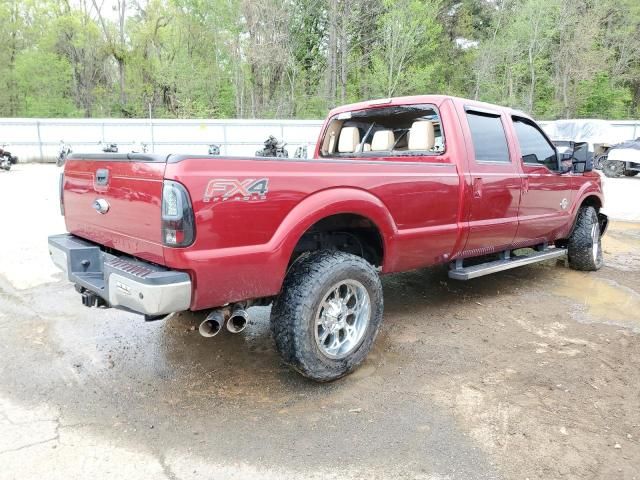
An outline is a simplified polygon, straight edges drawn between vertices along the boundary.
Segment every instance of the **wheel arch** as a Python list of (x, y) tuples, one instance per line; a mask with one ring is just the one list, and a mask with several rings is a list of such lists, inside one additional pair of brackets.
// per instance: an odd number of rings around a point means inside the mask
[[(595, 209), (599, 219), (601, 232), (603, 235), (607, 227), (608, 221), (606, 215), (600, 213), (600, 211), (603, 206), (603, 200), (600, 192), (591, 190), (581, 195), (580, 201), (575, 203), (572, 215), (572, 220), (570, 224), (570, 228), (565, 236), (562, 237), (562, 240), (557, 241), (558, 244), (563, 244), (568, 237), (570, 237), (575, 229), (578, 219), (578, 215), (581, 208), (590, 206)], [(593, 187), (586, 185), (582, 190), (588, 190)]]
[(398, 230), (389, 211), (380, 199), (367, 191), (351, 188), (334, 188), (318, 192), (304, 199), (287, 215), (274, 236), (274, 240), (280, 247), (281, 257), (286, 269), (302, 252), (315, 250), (308, 245), (312, 235), (320, 234), (345, 233), (368, 252), (361, 252), (360, 256), (381, 267), (394, 253), (392, 239)]
[(374, 266), (379, 267), (383, 265), (385, 252), (383, 236), (378, 227), (370, 218), (359, 214), (351, 213), (337, 213), (322, 218), (313, 224), (301, 235), (290, 256), (289, 264), (293, 263), (299, 256), (307, 252), (326, 249), (342, 251), (362, 257)]
[(591, 178), (589, 180), (584, 182), (576, 192), (575, 194), (572, 213), (575, 222), (575, 217), (580, 208), (584, 206), (593, 206), (598, 212), (604, 205), (604, 200), (602, 190), (602, 183), (599, 178), (595, 179)]
[(584, 197), (578, 207), (578, 209), (587, 206), (591, 206), (595, 208), (596, 212), (599, 212), (603, 205), (601, 197), (592, 193)]

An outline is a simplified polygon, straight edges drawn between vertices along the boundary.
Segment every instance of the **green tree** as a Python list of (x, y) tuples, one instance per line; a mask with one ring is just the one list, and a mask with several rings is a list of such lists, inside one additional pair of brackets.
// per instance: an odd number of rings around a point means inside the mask
[(335, 105), (370, 98), (426, 93), (454, 94), (512, 106), (545, 118), (582, 116), (627, 118), (640, 115), (640, 4), (635, 0), (304, 0), (116, 0), (111, 11), (101, 0), (0, 0), (0, 116), (108, 116), (155, 117), (280, 117), (319, 118)]
[(436, 18), (439, 6), (438, 0), (384, 0), (385, 12), (380, 18), (379, 32), (380, 36), (378, 48), (373, 57), (373, 69), (369, 79), (376, 93), (388, 97), (400, 94), (416, 93), (427, 89), (439, 67), (438, 57), (434, 54), (438, 51), (438, 42), (442, 29)]

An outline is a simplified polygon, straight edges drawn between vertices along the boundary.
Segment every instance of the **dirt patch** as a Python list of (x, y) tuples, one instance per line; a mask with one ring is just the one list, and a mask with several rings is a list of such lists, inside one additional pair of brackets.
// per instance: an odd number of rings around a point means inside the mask
[[(459, 291), (459, 300), (453, 305), (436, 306), (430, 317), (443, 319), (438, 329), (428, 329), (428, 345), (437, 344), (451, 355), (435, 368), (414, 361), (419, 379), (432, 374), (430, 381), (419, 390), (453, 413), (460, 428), (492, 456), (505, 476), (514, 479), (539, 479), (560, 478), (593, 479), (609, 478), (640, 479), (640, 340), (637, 333), (640, 329), (640, 272), (616, 269), (617, 256), (626, 255), (639, 262), (640, 250), (635, 248), (638, 225), (614, 224), (612, 228), (618, 248), (607, 255), (607, 266), (597, 273), (580, 273), (552, 264), (527, 267), (462, 285), (448, 282), (445, 289)], [(420, 357), (426, 346), (419, 343), (425, 331), (408, 324), (395, 339), (405, 356)]]

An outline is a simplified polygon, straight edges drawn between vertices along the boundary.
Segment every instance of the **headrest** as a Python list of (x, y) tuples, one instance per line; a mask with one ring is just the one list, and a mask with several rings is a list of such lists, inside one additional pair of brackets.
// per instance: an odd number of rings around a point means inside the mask
[(431, 121), (417, 121), (413, 123), (409, 133), (408, 148), (410, 150), (433, 150), (435, 143), (435, 134), (434, 123)]
[(389, 151), (393, 148), (395, 141), (395, 137), (392, 130), (378, 130), (374, 135), (371, 144), (371, 151)]
[(360, 141), (360, 136), (359, 131), (357, 127), (345, 127), (341, 129), (340, 134), (338, 146), (338, 151), (341, 153), (351, 153), (355, 151)]

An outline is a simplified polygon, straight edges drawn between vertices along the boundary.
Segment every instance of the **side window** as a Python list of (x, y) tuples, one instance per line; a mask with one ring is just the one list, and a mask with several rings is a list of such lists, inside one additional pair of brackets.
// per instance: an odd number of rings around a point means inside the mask
[(534, 125), (524, 120), (517, 118), (513, 118), (516, 133), (522, 155), (522, 160), (525, 164), (544, 165), (551, 170), (558, 171), (558, 166), (556, 152), (554, 148)]
[(509, 152), (504, 128), (500, 117), (496, 116), (468, 111), (467, 118), (472, 137), (476, 161), (483, 162), (510, 162)]

